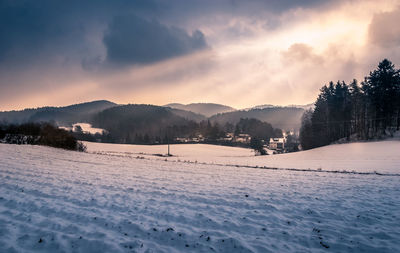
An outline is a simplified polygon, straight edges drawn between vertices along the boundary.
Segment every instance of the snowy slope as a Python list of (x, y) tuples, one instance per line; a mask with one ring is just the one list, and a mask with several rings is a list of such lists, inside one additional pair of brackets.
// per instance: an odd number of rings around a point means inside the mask
[(68, 131), (72, 131), (76, 130), (75, 127), (80, 126), (82, 130), (82, 132), (92, 134), (97, 134), (95, 133), (101, 134), (105, 131), (106, 131), (105, 129), (97, 128), (92, 127), (92, 125), (88, 123), (76, 123), (71, 126), (73, 127), (59, 127)]
[[(212, 164), (267, 167), (272, 168), (283, 168), (307, 170), (340, 171), (368, 173), (400, 174), (400, 140), (389, 140), (387, 141), (350, 143), (346, 144), (337, 144), (300, 152), (284, 154), (255, 157), (253, 151), (249, 149), (201, 144), (185, 144), (171, 145), (171, 153), (175, 156), (167, 159), (174, 161), (187, 161)], [(86, 143), (89, 152), (93, 152), (112, 155), (135, 156), (139, 155), (144, 156), (150, 159), (164, 159), (166, 158), (154, 156), (154, 154), (167, 154), (167, 149), (166, 145), (154, 146), (90, 143)]]
[(400, 224), (400, 176), (390, 176), (259, 169), (156, 160), (144, 157), (82, 153), (37, 146), (0, 145), (0, 252), (399, 252)]

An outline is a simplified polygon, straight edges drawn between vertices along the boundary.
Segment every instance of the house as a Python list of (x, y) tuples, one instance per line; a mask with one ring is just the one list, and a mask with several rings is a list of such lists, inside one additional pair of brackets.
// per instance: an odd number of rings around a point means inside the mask
[(234, 134), (232, 133), (225, 133), (227, 134), (223, 137), (217, 139), (217, 141), (226, 142), (232, 142), (234, 138)]
[(190, 140), (191, 139), (182, 137), (178, 137), (174, 139), (176, 140), (175, 141), (183, 143), (186, 143), (190, 141)]
[(269, 145), (269, 149), (274, 150), (283, 150), (285, 149), (286, 139), (286, 138), (282, 137), (284, 138), (270, 138)]
[(226, 134), (227, 139), (228, 138), (232, 138), (233, 140), (234, 136), (234, 133), (230, 132), (229, 132), (227, 133)]
[(237, 142), (246, 143), (250, 143), (251, 139), (251, 136), (248, 134), (240, 134), (237, 136), (235, 136), (235, 141)]

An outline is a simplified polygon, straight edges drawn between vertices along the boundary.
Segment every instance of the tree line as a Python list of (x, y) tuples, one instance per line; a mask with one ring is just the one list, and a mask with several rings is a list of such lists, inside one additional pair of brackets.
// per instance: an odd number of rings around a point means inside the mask
[(347, 85), (343, 80), (336, 83), (331, 82), (320, 89), (320, 93), (315, 103), (315, 108), (307, 111), (303, 114), (300, 132), (300, 142), (303, 149), (309, 149), (326, 145), (341, 139), (350, 140), (365, 140), (379, 138), (386, 136), (391, 135), (400, 128), (400, 70), (396, 69), (394, 65), (391, 61), (384, 59), (375, 70), (371, 71), (369, 75), (360, 83), (355, 79)]
[(74, 137), (71, 133), (52, 124), (48, 123), (25, 123), (21, 124), (0, 124), (0, 141), (3, 142), (13, 144), (22, 144), (41, 145), (48, 146), (70, 150), (85, 151), (86, 147)]
[[(108, 142), (115, 143), (138, 144), (157, 144), (180, 143), (179, 138), (189, 138), (187, 139), (197, 138), (200, 136), (204, 139), (200, 142), (215, 144), (220, 144), (233, 145), (232, 141), (221, 140), (226, 137), (228, 133), (233, 133), (235, 137), (244, 134), (248, 134), (253, 138), (267, 141), (271, 138), (276, 137), (282, 137), (282, 129), (272, 128), (271, 124), (255, 119), (249, 119), (245, 118), (240, 120), (237, 124), (227, 123), (225, 125), (221, 125), (216, 122), (212, 122), (208, 120), (204, 120), (199, 122), (187, 121), (181, 125), (174, 124), (170, 125), (158, 125), (158, 131), (147, 131), (143, 129), (138, 130), (133, 127), (119, 128), (118, 130), (112, 129), (100, 135), (99, 134), (95, 135), (90, 140), (90, 135), (86, 134), (73, 133), (77, 138), (82, 140)], [(149, 122), (148, 129), (153, 129), (154, 124)]]
[[(116, 143), (137, 144), (156, 144), (179, 143), (179, 138), (193, 139), (201, 136), (204, 140), (201, 142), (219, 144), (230, 144), (232, 143), (219, 140), (226, 137), (227, 133), (234, 133), (237, 135), (244, 133), (267, 141), (271, 137), (278, 137), (282, 136), (282, 130), (273, 128), (271, 124), (255, 119), (240, 119), (236, 125), (228, 122), (223, 125), (209, 120), (204, 120), (197, 122), (175, 114), (168, 108), (150, 105), (125, 105), (107, 109), (97, 114), (93, 119), (92, 123), (94, 127), (105, 129), (106, 131), (101, 135), (94, 136), (96, 141)], [(83, 136), (75, 136), (78, 138), (86, 138)]]

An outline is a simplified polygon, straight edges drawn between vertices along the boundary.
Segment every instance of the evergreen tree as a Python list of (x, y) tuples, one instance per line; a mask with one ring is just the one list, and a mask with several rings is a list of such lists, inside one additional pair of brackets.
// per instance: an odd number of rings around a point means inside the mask
[(398, 119), (398, 103), (400, 84), (399, 70), (396, 70), (393, 64), (389, 60), (385, 59), (378, 64), (378, 69), (372, 71), (363, 84), (363, 89), (366, 95), (368, 102), (369, 116), (373, 123), (374, 133), (379, 135), (383, 134), (387, 127), (392, 126), (394, 121)]
[(332, 82), (322, 87), (316, 102), (314, 111), (308, 111), (303, 115), (300, 135), (300, 139), (303, 149), (307, 149), (326, 145), (343, 138), (349, 140), (351, 136), (361, 139), (366, 139), (379, 137), (383, 135), (388, 131), (392, 134), (394, 130), (400, 130), (400, 72), (389, 60), (385, 59), (379, 63), (378, 68), (370, 73), (368, 77), (362, 82), (360, 87), (355, 79), (348, 85), (344, 82), (339, 81), (335, 84)]
[(258, 138), (256, 137), (252, 137), (250, 143), (250, 147), (255, 150), (256, 154), (262, 155), (266, 155), (266, 152), (263, 146), (263, 145), (262, 141)]
[(302, 117), (302, 124), (300, 130), (300, 142), (303, 150), (304, 149), (310, 149), (314, 147), (314, 142), (313, 134), (312, 123), (311, 118), (312, 120), (313, 111), (314, 110), (310, 109), (306, 111), (305, 112)]
[(329, 102), (331, 102), (331, 89), (326, 86), (321, 88), (321, 92), (318, 97), (316, 102), (314, 111), (311, 117), (311, 124), (313, 140), (311, 147), (317, 147), (329, 144), (330, 140), (330, 136), (333, 136), (328, 126), (332, 120), (331, 121), (332, 117), (329, 113)]
[(146, 144), (150, 144), (150, 138), (148, 134), (146, 133), (143, 138), (143, 142)]
[(351, 133), (353, 134), (357, 134), (357, 138), (359, 139), (361, 138), (365, 138), (365, 107), (364, 94), (361, 89), (356, 79), (355, 79), (350, 83), (349, 87), (351, 104), (351, 113), (350, 117), (352, 121), (351, 128)]

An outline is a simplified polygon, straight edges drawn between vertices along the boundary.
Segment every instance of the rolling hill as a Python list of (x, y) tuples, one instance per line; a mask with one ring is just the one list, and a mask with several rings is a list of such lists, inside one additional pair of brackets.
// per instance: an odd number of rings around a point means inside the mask
[[(301, 117), (304, 111), (310, 105), (302, 106), (292, 106), (284, 107), (269, 105), (264, 105), (242, 110), (236, 110), (231, 107), (219, 104), (207, 103), (194, 103), (186, 105), (176, 103), (163, 106), (145, 105), (128, 105), (115, 110), (115, 115), (110, 114), (110, 111), (106, 112), (107, 116), (113, 119), (112, 123), (117, 127), (125, 120), (126, 114), (116, 113), (124, 108), (129, 108), (129, 114), (143, 125), (147, 124), (151, 128), (156, 127), (151, 124), (162, 124), (164, 127), (166, 123), (172, 125), (179, 125), (183, 122), (193, 121), (198, 123), (208, 119), (212, 122), (216, 122), (222, 125), (229, 123), (236, 124), (242, 118), (254, 118), (264, 122), (270, 123), (274, 128), (278, 128), (286, 130), (296, 130), (300, 129)], [(88, 123), (100, 123), (95, 118), (98, 120), (103, 111), (117, 107), (121, 107), (117, 104), (106, 100), (95, 101), (72, 105), (61, 107), (46, 107), (16, 111), (0, 112), (0, 122), (14, 123), (17, 124), (27, 122), (54, 122), (60, 126), (70, 126), (75, 123), (81, 122)], [(136, 118), (146, 106), (150, 121), (143, 121), (145, 118)], [(160, 116), (164, 121), (162, 122), (154, 121), (156, 116)], [(105, 128), (104, 127), (97, 125), (101, 128)]]
[(159, 106), (140, 104), (131, 104), (127, 105), (123, 105), (110, 108), (96, 114), (90, 122), (93, 126), (107, 130), (109, 141), (121, 143), (148, 143), (161, 142), (161, 139), (169, 135), (170, 136), (178, 135), (183, 136), (192, 132), (196, 125), (194, 118), (198, 120), (197, 115), (192, 113)]

